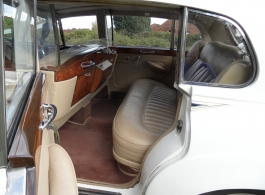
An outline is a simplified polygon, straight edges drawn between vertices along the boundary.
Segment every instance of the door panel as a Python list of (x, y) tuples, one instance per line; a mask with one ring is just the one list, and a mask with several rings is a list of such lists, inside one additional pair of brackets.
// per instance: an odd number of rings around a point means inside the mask
[(140, 49), (132, 48), (134, 49), (126, 48), (128, 49), (122, 48), (112, 48), (117, 51), (118, 55), (114, 68), (114, 70), (110, 80), (111, 91), (119, 91), (126, 92), (134, 81), (145, 78), (160, 81), (165, 83), (165, 84), (173, 86), (173, 80), (175, 80), (170, 78), (175, 76), (171, 73), (175, 68), (174, 57), (176, 54), (176, 52), (172, 52), (168, 50), (146, 49)]
[(45, 80), (45, 74), (37, 74), (36, 78), (34, 83), (22, 116), (19, 126), (12, 145), (11, 149), (9, 153), (9, 160), (13, 168), (18, 167), (27, 166), (25, 167), (35, 166), (34, 158), (36, 150), (41, 143), (42, 132), (39, 128), (42, 117), (42, 113), (40, 108), (43, 100), (45, 97), (45, 92), (44, 88)]
[[(79, 109), (88, 103), (88, 102), (92, 97), (92, 93), (99, 89), (104, 82), (108, 79), (112, 71), (112, 64), (116, 58), (116, 54), (108, 54), (102, 49), (95, 49), (95, 51), (91, 51), (87, 49), (81, 52), (77, 49), (74, 49), (78, 46), (72, 48), (61, 53), (61, 57), (66, 55), (69, 58), (64, 63), (57, 67), (47, 66), (41, 67), (41, 71), (46, 74), (48, 78), (47, 80), (49, 87), (50, 100), (46, 102), (56, 106), (58, 111), (55, 122), (59, 128), (62, 125)], [(69, 53), (70, 57), (65, 54)]]

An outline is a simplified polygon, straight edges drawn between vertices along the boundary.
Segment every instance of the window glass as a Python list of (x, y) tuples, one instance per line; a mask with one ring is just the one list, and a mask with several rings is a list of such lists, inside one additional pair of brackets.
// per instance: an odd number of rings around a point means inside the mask
[(98, 33), (97, 20), (96, 16), (82, 16), (80, 17), (74, 17), (61, 19), (66, 45), (80, 45), (85, 44), (94, 39), (98, 39)]
[(197, 41), (202, 39), (202, 36), (199, 29), (193, 24), (189, 22), (188, 23), (187, 27), (186, 44), (186, 49), (188, 49)]
[(170, 19), (157, 18), (153, 17), (135, 16), (129, 16), (113, 15), (114, 37), (114, 45), (121, 46), (140, 46), (151, 47), (170, 48), (171, 32), (172, 20)]
[(203, 83), (203, 85), (210, 85), (214, 86), (223, 85), (245, 85), (249, 82), (253, 75), (254, 69), (246, 41), (240, 32), (243, 32), (233, 21), (213, 15), (210, 16), (202, 13), (193, 12), (189, 12), (188, 20), (189, 22), (187, 30), (186, 48), (188, 51), (185, 58), (185, 63), (183, 68), (184, 72), (184, 80), (194, 84), (199, 83)]
[(5, 63), (4, 67), (5, 71), (5, 81), (6, 103), (6, 113), (7, 131), (9, 131), (10, 126), (12, 126), (13, 121), (16, 116), (17, 110), (22, 106), (21, 101), (30, 83), (30, 81), (34, 74), (34, 33), (33, 6), (31, 1), (21, 0), (18, 4), (14, 4), (10, 1), (5, 1), (4, 6), (4, 45)]
[(112, 21), (111, 16), (106, 16), (106, 20), (107, 30), (107, 38), (109, 41), (113, 41), (112, 40), (113, 37), (111, 36), (113, 36), (112, 31), (113, 33), (112, 24), (113, 19)]
[[(37, 38), (38, 52), (38, 56), (40, 60), (40, 64), (41, 64), (49, 58), (49, 66), (56, 66), (56, 58), (55, 53), (56, 43), (55, 39), (53, 26), (50, 8), (48, 4), (46, 4), (38, 3), (38, 6), (42, 6), (40, 7), (42, 8), (37, 10), (37, 22), (36, 20), (37, 26)], [(47, 57), (45, 59), (45, 56), (49, 56)], [(53, 55), (48, 55), (51, 54)]]

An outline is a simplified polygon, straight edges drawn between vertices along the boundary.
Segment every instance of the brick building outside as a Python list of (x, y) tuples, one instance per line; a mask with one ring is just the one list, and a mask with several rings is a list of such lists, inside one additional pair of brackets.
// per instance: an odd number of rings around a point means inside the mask
[[(168, 20), (163, 23), (164, 24), (158, 25), (160, 24), (155, 24), (155, 23), (151, 25), (151, 27), (152, 31), (156, 31), (169, 32), (171, 31), (172, 20)], [(200, 34), (200, 32), (198, 28), (194, 25), (190, 23), (188, 23), (188, 34)], [(179, 22), (180, 21), (176, 20), (175, 33), (178, 33), (179, 27)]]

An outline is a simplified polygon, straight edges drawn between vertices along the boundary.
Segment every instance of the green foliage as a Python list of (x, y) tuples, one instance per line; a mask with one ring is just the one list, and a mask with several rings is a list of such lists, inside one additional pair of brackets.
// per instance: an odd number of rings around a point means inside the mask
[(4, 29), (6, 30), (10, 29), (10, 33), (3, 35), (6, 37), (12, 38), (13, 26), (13, 19), (8, 17), (4, 17)]
[(13, 27), (13, 19), (8, 17), (4, 17), (4, 29), (12, 29)]
[(170, 36), (171, 36), (169, 32), (156, 32), (150, 31), (152, 32), (145, 32), (132, 35), (134, 36), (129, 36), (122, 33), (120, 33), (114, 32), (114, 45), (121, 46), (141, 46), (154, 47), (169, 48), (170, 46)]
[(97, 28), (94, 28), (94, 30), (83, 29), (79, 29), (65, 30), (64, 33), (65, 40), (68, 45), (73, 45), (84, 44), (91, 40), (96, 39), (98, 39), (98, 35)]
[(151, 21), (151, 18), (149, 17), (131, 16), (114, 16), (113, 19), (115, 27), (115, 31), (118, 33), (121, 33), (128, 36), (132, 36), (131, 37), (138, 33), (149, 31), (151, 31), (150, 25)]
[[(168, 32), (146, 31), (138, 33), (136, 33), (130, 36), (123, 31), (119, 32), (114, 31), (114, 41), (113, 45), (122, 46), (135, 46), (152, 47), (169, 48), (170, 46), (170, 42), (171, 34), (172, 33)], [(85, 44), (89, 41), (94, 39), (98, 39), (98, 35), (96, 23), (92, 25), (92, 30), (84, 29), (79, 29), (65, 30), (64, 33), (65, 38), (68, 45), (72, 45)], [(194, 42), (201, 39), (200, 35), (193, 35), (189, 34), (188, 36), (187, 34), (187, 48), (188, 48), (193, 45)], [(177, 38), (176, 36), (176, 40), (177, 42)]]
[(186, 38), (186, 48), (190, 48), (196, 41), (201, 40), (202, 40), (201, 35), (200, 34), (196, 34), (192, 35), (193, 34), (188, 34)]

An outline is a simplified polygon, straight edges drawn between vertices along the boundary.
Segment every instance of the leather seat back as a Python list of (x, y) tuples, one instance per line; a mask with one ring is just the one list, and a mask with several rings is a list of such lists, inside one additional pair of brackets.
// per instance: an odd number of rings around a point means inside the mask
[(216, 75), (220, 75), (218, 74), (227, 67), (234, 61), (239, 59), (243, 59), (242, 52), (238, 47), (233, 46), (221, 43), (222, 42), (217, 42), (213, 41), (215, 42), (210, 42), (204, 46), (204, 47), (201, 52), (200, 57), (201, 60), (211, 65), (214, 70)]
[[(217, 78), (211, 81), (212, 83), (229, 84), (235, 85), (244, 83), (248, 81), (252, 74), (252, 66), (250, 62), (246, 60), (242, 60), (244, 55), (241, 49), (235, 46), (228, 45), (217, 41), (209, 42), (209, 43), (200, 40), (195, 43), (194, 44), (188, 53), (186, 57), (185, 64), (185, 73), (193, 66), (198, 63), (197, 59), (211, 66)], [(192, 78), (186, 76), (186, 73), (184, 78)], [(196, 71), (193, 77), (193, 79), (196, 75)], [(198, 81), (201, 82), (208, 82), (206, 81)]]
[(191, 48), (190, 49), (186, 56), (185, 61), (185, 73), (200, 57), (200, 55), (202, 50), (207, 43), (207, 42), (200, 40), (196, 42), (195, 42)]

